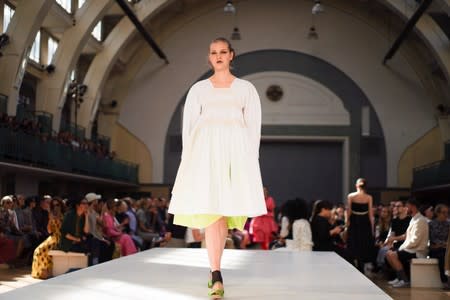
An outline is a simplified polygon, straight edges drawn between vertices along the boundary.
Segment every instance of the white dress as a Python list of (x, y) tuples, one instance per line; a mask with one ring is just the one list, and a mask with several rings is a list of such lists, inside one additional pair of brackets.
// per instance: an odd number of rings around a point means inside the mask
[[(278, 248), (275, 250), (280, 251), (312, 251), (313, 244), (312, 240), (312, 236), (311, 227), (308, 221), (304, 219), (298, 219), (293, 222), (292, 228), (292, 239), (285, 239), (286, 247)], [(284, 237), (288, 235), (288, 231), (289, 221), (287, 217), (282, 217), (282, 229), (280, 233), (280, 236)]]
[(192, 86), (187, 95), (183, 116), (182, 143), (182, 152), (181, 161), (172, 192), (172, 196), (169, 208), (169, 213), (183, 215), (246, 216), (251, 217), (267, 214), (259, 165), (259, 150), (261, 130), (261, 106), (258, 94), (254, 86), (246, 80), (235, 78), (229, 88), (215, 88), (209, 79), (199, 81)]

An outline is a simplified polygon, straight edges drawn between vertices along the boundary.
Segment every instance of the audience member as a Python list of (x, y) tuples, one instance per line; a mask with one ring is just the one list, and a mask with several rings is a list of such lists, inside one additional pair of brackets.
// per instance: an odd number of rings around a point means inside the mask
[(131, 198), (128, 197), (123, 200), (121, 206), (125, 205), (124, 209), (129, 221), (128, 225), (128, 229), (129, 229), (127, 233), (129, 234), (138, 248), (142, 250), (146, 249), (146, 247), (144, 247), (144, 241), (142, 237), (138, 235), (138, 223), (136, 213), (133, 209), (134, 203), (135, 205), (135, 200)]
[[(7, 255), (5, 260), (13, 261), (18, 264), (18, 260), (22, 254), (24, 247), (24, 240), (20, 231), (14, 223), (10, 210), (12, 210), (13, 204), (13, 200), (11, 196), (4, 196), (0, 202), (0, 230), (3, 237), (2, 240), (3, 245), (7, 251), (13, 249), (15, 250), (14, 258), (11, 258), (11, 255)], [(11, 246), (11, 241), (13, 242), (13, 246)]]
[(340, 226), (333, 227), (330, 223), (331, 211), (333, 207), (331, 203), (327, 201), (321, 200), (316, 201), (314, 206), (311, 224), (312, 237), (313, 243), (313, 251), (334, 251), (342, 257), (348, 260), (348, 258), (345, 252), (334, 244), (333, 236), (340, 234), (344, 229)]
[(153, 241), (159, 239), (159, 233), (155, 232), (151, 225), (149, 223), (149, 209), (152, 199), (143, 198), (138, 201), (138, 209), (136, 213), (137, 217), (138, 225), (137, 233), (141, 238), (144, 242), (144, 248), (146, 249), (153, 246)]
[(88, 213), (88, 201), (80, 196), (75, 196), (69, 201), (71, 208), (64, 216), (61, 231), (60, 249), (66, 252), (74, 252), (87, 253), (90, 251), (87, 236), (90, 232), (89, 228)]
[(89, 258), (89, 265), (94, 265), (108, 261), (112, 259), (113, 254), (115, 247), (115, 243), (105, 238), (103, 234), (103, 225), (101, 215), (102, 208), (103, 202), (101, 205), (98, 201), (101, 199), (101, 195), (93, 193), (89, 193), (85, 195), (85, 198), (88, 202), (88, 213), (89, 229), (91, 254)]
[(312, 251), (313, 244), (312, 239), (311, 226), (307, 220), (308, 212), (306, 202), (302, 199), (297, 198), (297, 199), (286, 201), (281, 208), (281, 215), (282, 215), (280, 236), (282, 244), (284, 240), (286, 250), (308, 251)]
[(167, 228), (167, 232), (165, 236), (166, 240), (168, 241), (166, 245), (167, 248), (181, 248), (186, 247), (185, 242), (185, 236), (187, 228), (183, 226), (177, 225), (173, 223), (174, 218), (174, 214), (169, 214), (168, 224)]
[(404, 241), (398, 250), (389, 250), (386, 255), (386, 257), (389, 263), (396, 272), (397, 276), (398, 277), (388, 283), (395, 287), (403, 287), (409, 285), (409, 272), (410, 260), (414, 258), (421, 258), (426, 257), (428, 250), (429, 230), (426, 218), (418, 211), (418, 203), (414, 198), (407, 201), (407, 209), (412, 218), (405, 234)]
[(104, 210), (103, 217), (104, 233), (106, 237), (112, 240), (120, 245), (121, 255), (126, 256), (137, 252), (136, 246), (131, 238), (128, 234), (124, 233), (119, 229), (120, 225), (114, 222), (116, 202), (114, 199), (111, 199), (106, 202), (105, 212)]
[(445, 256), (450, 225), (450, 221), (448, 219), (449, 213), (449, 209), (447, 205), (443, 204), (438, 204), (435, 209), (434, 213), (436, 217), (429, 222), (429, 237), (430, 241), (429, 252), (429, 257), (438, 259), (439, 263), (439, 267), (441, 279), (442, 282), (447, 282), (447, 277), (444, 270)]
[(420, 211), (422, 215), (426, 217), (428, 221), (429, 222), (434, 219), (435, 216), (434, 211), (435, 211), (433, 206), (428, 204), (427, 204), (420, 206), (419, 211)]
[(202, 241), (204, 238), (204, 229), (201, 229), (187, 228), (186, 232), (185, 241), (188, 249), (189, 248), (201, 248)]
[(62, 200), (56, 197), (51, 200), (50, 206), (50, 210), (48, 228), (47, 228), (50, 235), (47, 239), (43, 242), (34, 250), (31, 275), (33, 278), (44, 279), (48, 278), (51, 274), (52, 268), (52, 258), (49, 254), (50, 251), (56, 249), (60, 243), (61, 237), (61, 227), (63, 219)]
[(262, 250), (268, 250), (270, 244), (274, 239), (278, 230), (278, 226), (274, 219), (274, 213), (276, 206), (274, 199), (270, 196), (266, 187), (264, 187), (264, 193), (267, 211), (267, 214), (253, 218), (250, 224), (250, 233), (253, 237), (253, 242), (261, 245)]
[(47, 232), (47, 227), (49, 219), (49, 213), (51, 197), (47, 195), (39, 199), (39, 202), (36, 207), (32, 210), (33, 216), (33, 218), (35, 222), (36, 230), (38, 241), (40, 243), (46, 239), (49, 235), (48, 230)]
[(403, 243), (405, 239), (405, 233), (409, 225), (412, 217), (408, 214), (408, 210), (405, 204), (405, 202), (401, 201), (397, 201), (393, 212), (394, 216), (389, 230), (388, 237), (385, 243), (391, 248), (398, 249)]

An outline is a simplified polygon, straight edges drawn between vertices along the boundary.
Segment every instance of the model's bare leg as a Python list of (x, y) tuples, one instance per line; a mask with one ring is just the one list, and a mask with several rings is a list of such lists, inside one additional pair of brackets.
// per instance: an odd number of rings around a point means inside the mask
[[(221, 267), (221, 259), (225, 245), (226, 239), (228, 232), (227, 224), (227, 220), (225, 217), (221, 217), (221, 218), (209, 226), (205, 230), (205, 238), (208, 254), (210, 265), (211, 271), (220, 271)], [(216, 282), (212, 288), (222, 288), (222, 283)]]

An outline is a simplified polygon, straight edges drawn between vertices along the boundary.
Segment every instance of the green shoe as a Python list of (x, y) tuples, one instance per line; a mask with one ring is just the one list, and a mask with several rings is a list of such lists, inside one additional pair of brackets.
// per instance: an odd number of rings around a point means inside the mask
[[(210, 291), (208, 293), (209, 297), (211, 297), (213, 299), (219, 299), (223, 298), (224, 294), (223, 281), (220, 271), (216, 271), (209, 273), (211, 274), (211, 278), (208, 282), (208, 286), (210, 289)], [(219, 282), (223, 285), (222, 286), (221, 288), (213, 288), (215, 283), (216, 283)]]
[(215, 289), (211, 289), (208, 293), (209, 297), (211, 297), (213, 299), (220, 299), (224, 297), (224, 289), (222, 288), (219, 288)]

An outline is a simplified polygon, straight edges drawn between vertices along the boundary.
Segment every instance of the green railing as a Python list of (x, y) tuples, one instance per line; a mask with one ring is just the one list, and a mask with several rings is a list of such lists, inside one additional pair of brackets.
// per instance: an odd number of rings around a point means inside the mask
[(83, 140), (85, 137), (85, 128), (74, 123), (70, 123), (63, 121), (61, 122), (60, 131), (66, 131), (71, 133), (80, 140)]
[(41, 133), (45, 133), (50, 134), (52, 133), (52, 127), (53, 115), (50, 113), (42, 111), (36, 111), (34, 112), (35, 118), (35, 120), (39, 122), (41, 125)]
[(26, 105), (22, 104), (18, 104), (17, 106), (16, 115), (16, 120), (20, 122), (24, 120), (25, 119), (34, 120), (35, 118), (34, 112), (26, 109)]
[(93, 135), (91, 138), (93, 142), (98, 143), (99, 143), (104, 146), (109, 150), (110, 148), (110, 138), (106, 136), (96, 134), (98, 135)]
[(20, 131), (15, 132), (7, 128), (0, 128), (0, 160), (11, 161), (24, 164), (30, 164), (37, 166), (71, 173), (75, 173), (128, 182), (138, 184), (138, 165), (116, 159), (100, 158), (91, 153), (75, 150), (68, 146), (60, 144), (52, 140), (44, 142), (38, 137), (32, 135), (28, 135)]
[(444, 150), (445, 160), (450, 160), (450, 141), (448, 141), (445, 143)]
[(443, 161), (438, 161), (434, 163), (419, 167), (414, 169), (413, 174), (413, 185), (414, 189), (426, 188), (427, 187), (450, 184), (450, 161), (446, 160), (441, 160)]
[(7, 105), (8, 97), (6, 95), (0, 94), (0, 113), (7, 113)]

